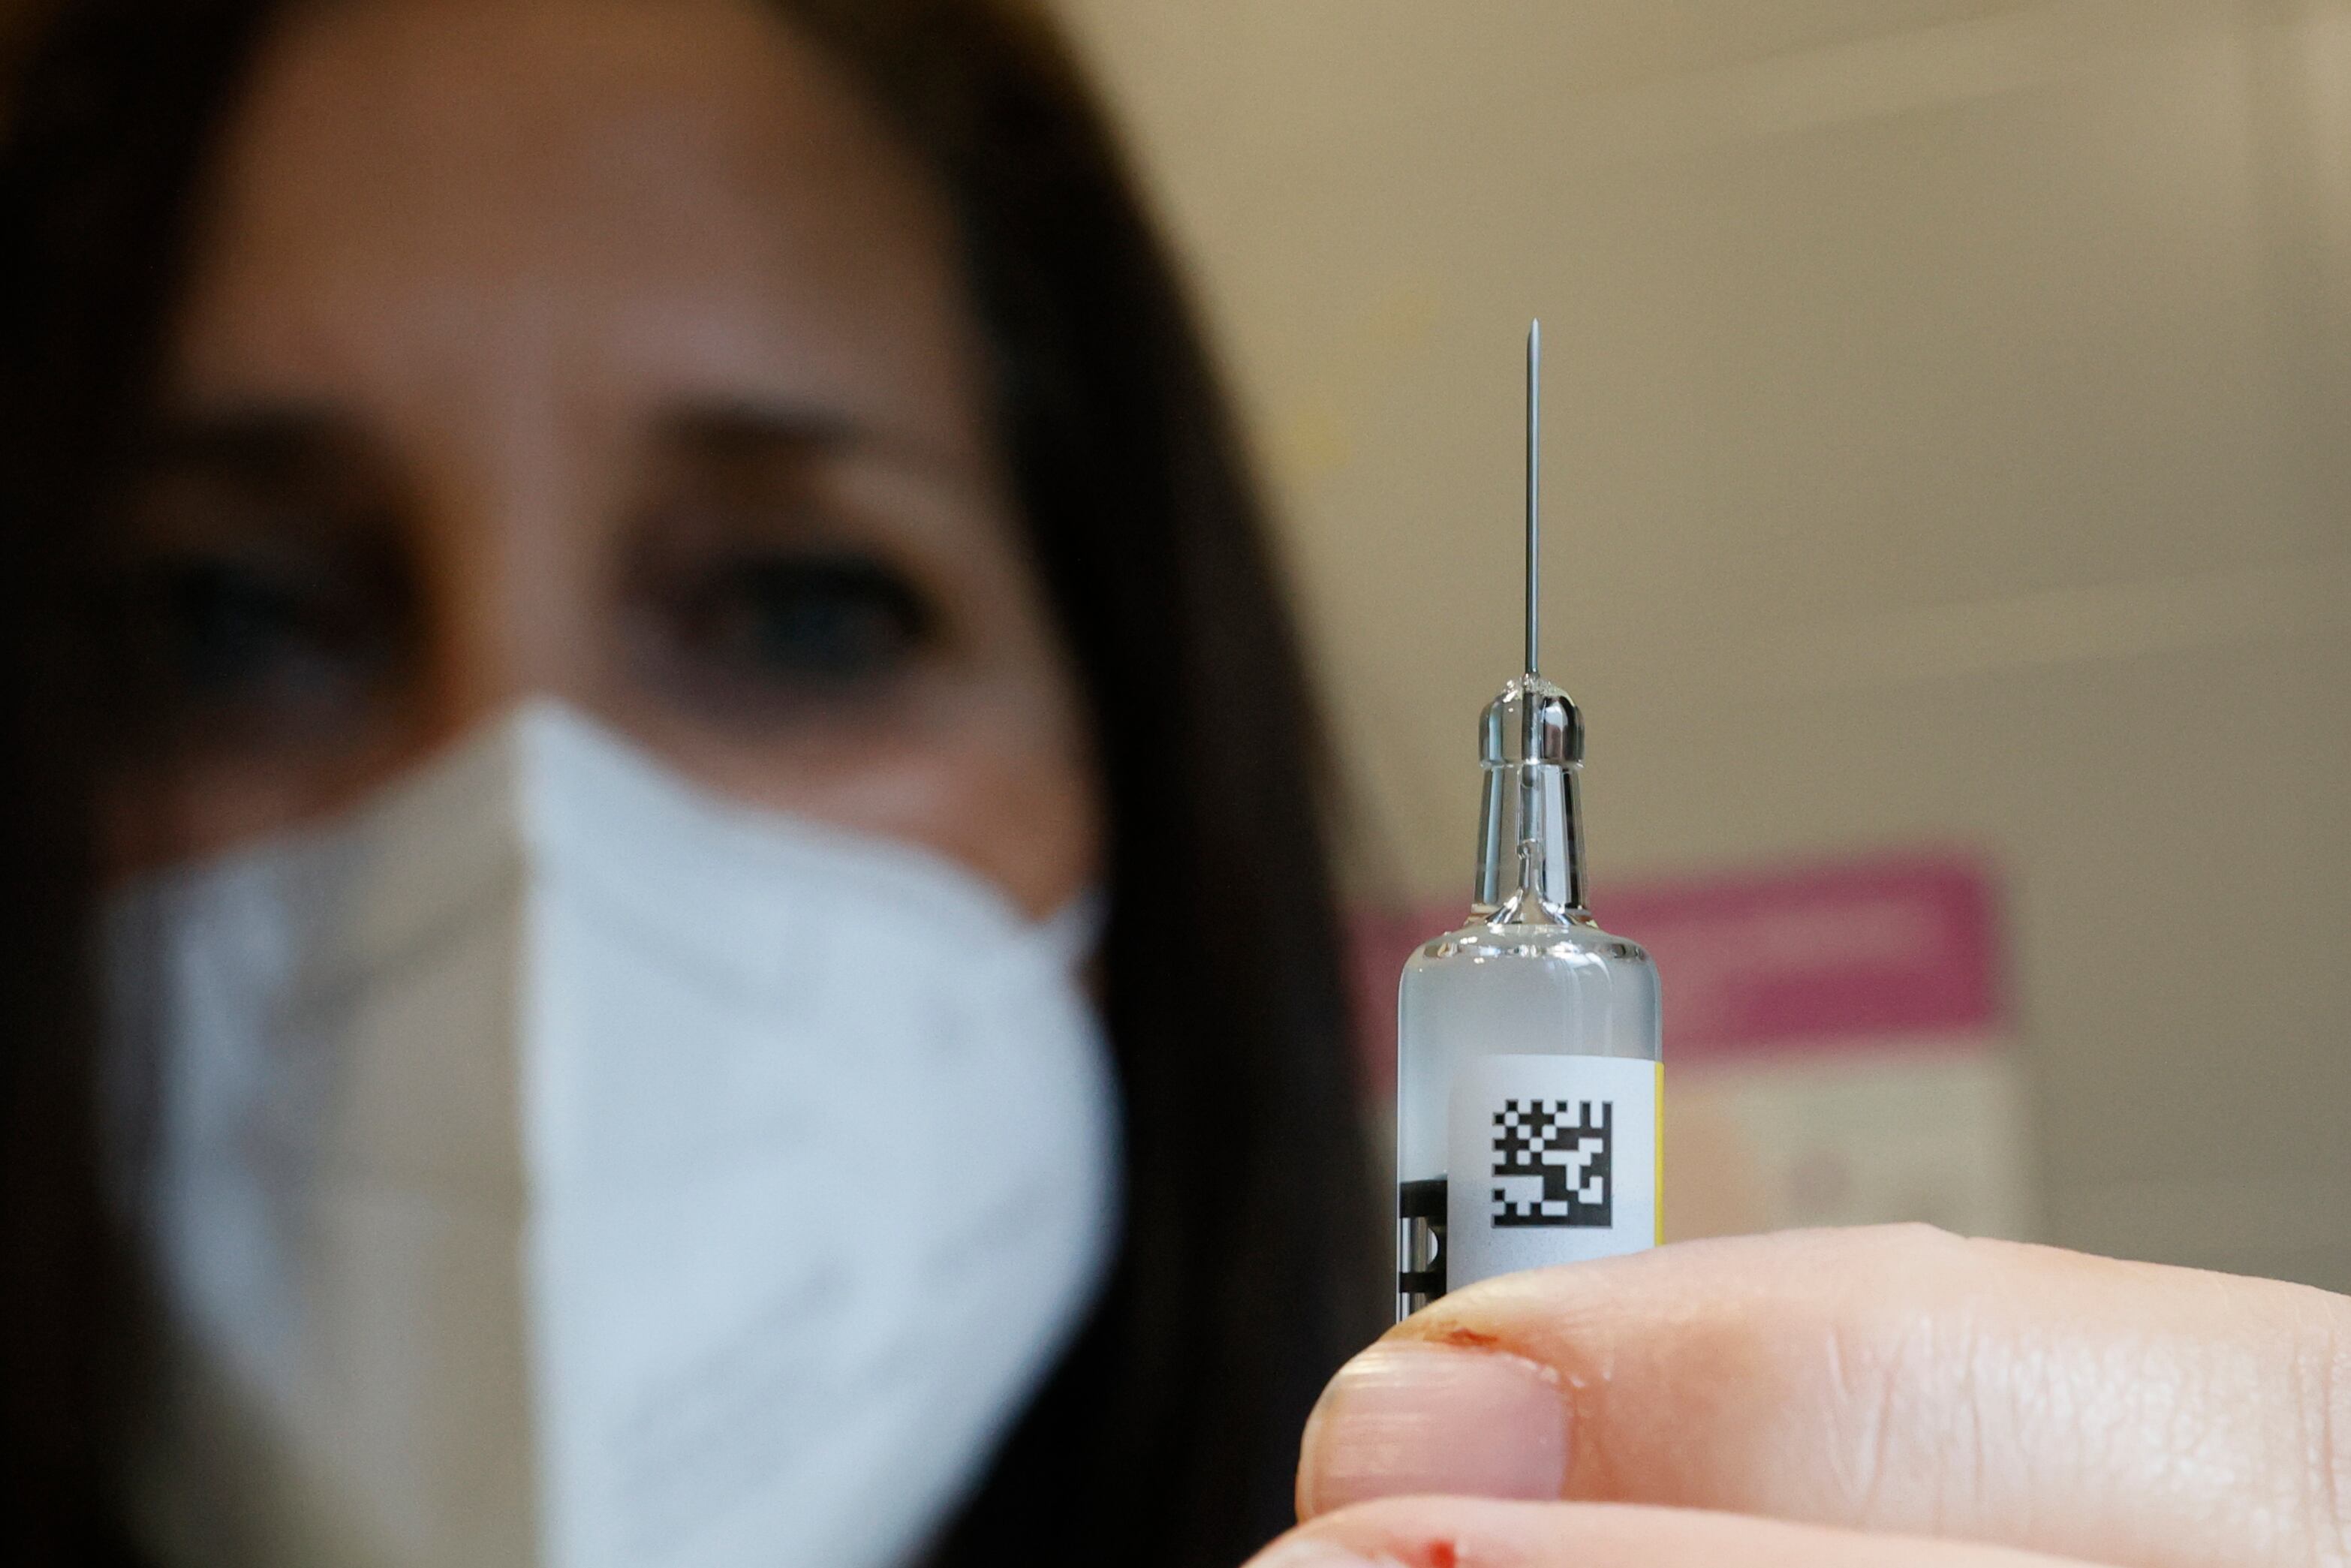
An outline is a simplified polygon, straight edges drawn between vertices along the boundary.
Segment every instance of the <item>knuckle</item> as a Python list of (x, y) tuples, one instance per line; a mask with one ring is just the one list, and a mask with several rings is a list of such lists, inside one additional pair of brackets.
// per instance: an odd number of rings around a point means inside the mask
[(2333, 1296), (2326, 1301), (2321, 1322), (2297, 1368), (2297, 1385), (2310, 1490), (2308, 1509), (2315, 1561), (2335, 1567), (2351, 1563), (2351, 1301)]

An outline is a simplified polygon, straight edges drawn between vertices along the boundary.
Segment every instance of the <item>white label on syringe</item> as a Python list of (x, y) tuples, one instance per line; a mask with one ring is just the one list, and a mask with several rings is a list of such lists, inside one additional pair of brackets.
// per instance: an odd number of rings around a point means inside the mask
[(1641, 1250), (1656, 1243), (1661, 1064), (1646, 1059), (1563, 1055), (1500, 1055), (1474, 1058), (1459, 1066), (1453, 1082), (1447, 1130), (1447, 1290), (1501, 1273)]

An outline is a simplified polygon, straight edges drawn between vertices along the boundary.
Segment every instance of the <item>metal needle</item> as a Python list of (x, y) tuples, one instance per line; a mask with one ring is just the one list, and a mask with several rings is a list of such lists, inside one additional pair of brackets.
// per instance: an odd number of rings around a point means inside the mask
[(1540, 558), (1539, 554), (1541, 327), (1539, 319), (1531, 321), (1527, 340), (1525, 491), (1525, 671), (1530, 676), (1539, 673), (1539, 612)]

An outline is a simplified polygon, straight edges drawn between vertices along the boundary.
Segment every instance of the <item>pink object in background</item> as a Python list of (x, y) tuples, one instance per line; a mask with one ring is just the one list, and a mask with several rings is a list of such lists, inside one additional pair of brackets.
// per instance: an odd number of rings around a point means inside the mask
[(1667, 1051), (1685, 1062), (1776, 1054), (1861, 1039), (1879, 1047), (2002, 1029), (2006, 1011), (1998, 978), (1999, 942), (1991, 885), (1978, 865), (1956, 856), (1907, 856), (1800, 870), (1635, 887), (1607, 900), (1605, 924), (1649, 948), (1668, 986)]

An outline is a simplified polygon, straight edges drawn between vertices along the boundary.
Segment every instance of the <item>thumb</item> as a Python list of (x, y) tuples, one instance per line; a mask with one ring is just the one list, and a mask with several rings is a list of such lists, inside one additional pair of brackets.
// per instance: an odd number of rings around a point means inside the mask
[(1434, 1492), (1669, 1504), (1887, 1531), (1965, 1537), (2079, 1558), (2186, 1568), (2351, 1562), (2351, 1301), (2314, 1290), (1901, 1228), (1738, 1239), (1505, 1277), (1447, 1296), (1341, 1370), (1308, 1425), (1298, 1484), (1302, 1518), (1369, 1498)]

